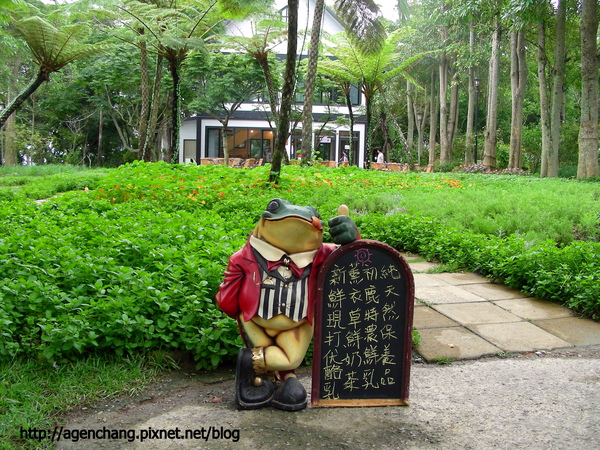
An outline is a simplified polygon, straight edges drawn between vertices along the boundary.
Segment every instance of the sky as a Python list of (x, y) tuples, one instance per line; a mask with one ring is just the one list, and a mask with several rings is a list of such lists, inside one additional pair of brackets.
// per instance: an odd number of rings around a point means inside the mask
[(397, 1), (389, 0), (379, 0), (381, 1), (376, 1), (382, 14), (382, 16), (390, 20), (394, 21), (398, 19), (398, 14), (396, 6), (397, 6)]
[[(378, 4), (383, 16), (391, 20), (396, 20), (398, 17), (397, 8), (396, 10), (397, 1), (391, 0), (379, 0), (374, 3)], [(75, 0), (58, 0), (58, 3), (70, 3)], [(55, 2), (55, 0), (42, 0), (43, 3), (50, 4)], [(326, 4), (331, 4), (333, 0), (329, 0)]]

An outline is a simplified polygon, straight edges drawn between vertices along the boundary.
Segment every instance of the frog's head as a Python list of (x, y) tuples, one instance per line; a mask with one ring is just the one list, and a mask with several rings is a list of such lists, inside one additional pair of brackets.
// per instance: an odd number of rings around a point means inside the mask
[(319, 214), (314, 207), (308, 207), (296, 206), (285, 200), (276, 198), (269, 202), (253, 232), (254, 236), (268, 243), (289, 253), (294, 253), (318, 249), (322, 245), (323, 223), (319, 218)]

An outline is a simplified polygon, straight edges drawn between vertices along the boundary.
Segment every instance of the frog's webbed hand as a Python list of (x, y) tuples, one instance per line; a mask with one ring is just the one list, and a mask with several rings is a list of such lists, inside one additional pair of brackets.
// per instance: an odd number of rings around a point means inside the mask
[(352, 219), (345, 215), (340, 215), (331, 219), (328, 223), (330, 228), (329, 232), (335, 244), (347, 244), (359, 238), (359, 231), (356, 225)]

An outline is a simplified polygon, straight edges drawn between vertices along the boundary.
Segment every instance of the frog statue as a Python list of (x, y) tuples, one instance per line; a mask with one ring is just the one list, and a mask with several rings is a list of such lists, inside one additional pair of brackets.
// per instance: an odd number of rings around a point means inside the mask
[[(237, 319), (240, 331), (246, 347), (239, 350), (236, 368), (235, 397), (236, 405), (241, 409), (255, 409), (270, 405), (281, 410), (294, 411), (304, 409), (307, 404), (307, 394), (301, 383), (297, 380), (295, 370), (303, 360), (313, 335), (313, 315), (318, 271), (327, 256), (337, 249), (335, 245), (323, 243), (323, 224), (315, 208), (292, 205), (289, 201), (276, 198), (270, 201), (246, 244), (231, 257), (216, 298), (218, 306), (230, 317)], [(329, 232), (335, 244), (345, 244), (360, 238), (356, 224), (347, 216), (347, 208), (342, 205), (337, 216), (329, 221)]]

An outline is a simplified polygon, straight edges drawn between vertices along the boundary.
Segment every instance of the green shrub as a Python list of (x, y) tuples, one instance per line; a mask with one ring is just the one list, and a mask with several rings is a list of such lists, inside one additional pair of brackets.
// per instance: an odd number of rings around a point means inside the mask
[(336, 214), (340, 203), (348, 204), (363, 238), (376, 239), (452, 266), (480, 272), (535, 296), (565, 303), (579, 314), (600, 317), (599, 217), (600, 184), (566, 180), (463, 174), (387, 173), (353, 168), (341, 169), (286, 167), (280, 185), (266, 184), (269, 166), (250, 170), (211, 166), (135, 163), (103, 173), (57, 174), (40, 178), (39, 186), (50, 185), (49, 191), (73, 190), (38, 205), (17, 192), (16, 197), (0, 203), (0, 334), (0, 360), (22, 355), (49, 362), (61, 362), (97, 351), (125, 355), (160, 349), (191, 350), (201, 368), (213, 367), (234, 357), (241, 344), (235, 321), (225, 316), (213, 301), (230, 255), (242, 246), (269, 200), (277, 196), (298, 204), (316, 206), (325, 222)]
[(406, 216), (396, 216), (383, 219), (379, 216), (361, 217), (360, 226), (362, 235), (374, 236), (397, 248), (417, 253), (429, 259), (433, 259), (490, 276), (510, 286), (533, 296), (558, 302), (567, 306), (579, 314), (597, 319), (600, 317), (600, 242), (575, 242), (560, 248), (552, 241), (533, 246), (520, 236), (512, 235), (507, 237), (487, 236), (463, 230), (451, 229), (436, 221), (424, 218), (410, 218)]
[(558, 172), (558, 176), (562, 178), (575, 178), (577, 175), (577, 166), (564, 166), (566, 167), (561, 167)]

